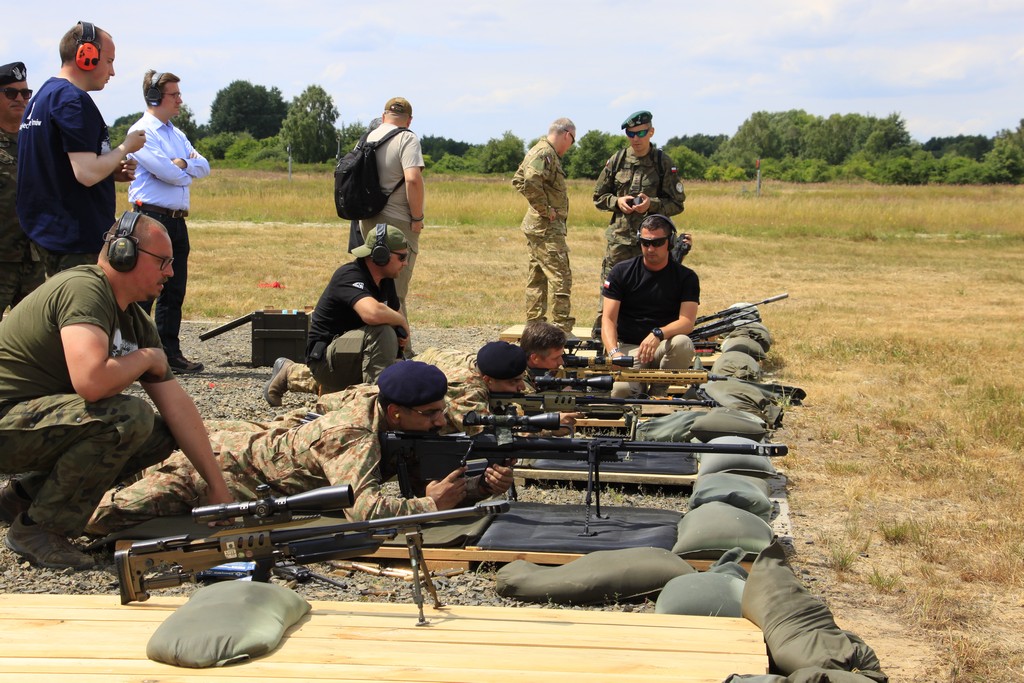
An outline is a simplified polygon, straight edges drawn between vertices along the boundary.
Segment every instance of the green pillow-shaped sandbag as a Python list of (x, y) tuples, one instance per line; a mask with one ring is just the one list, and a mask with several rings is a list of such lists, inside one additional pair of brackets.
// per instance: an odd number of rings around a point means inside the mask
[(779, 406), (777, 397), (773, 394), (762, 389), (756, 384), (733, 378), (709, 382), (701, 386), (701, 390), (707, 397), (716, 401), (720, 406), (733, 409), (752, 414), (762, 419), (773, 428), (780, 426), (783, 413), (783, 409)]
[(666, 415), (655, 417), (639, 423), (636, 430), (636, 439), (643, 441), (676, 442), (688, 442), (692, 440), (690, 429), (695, 420), (707, 413), (707, 411), (698, 411), (680, 410)]
[(786, 678), (787, 683), (885, 683), (889, 680), (887, 675), (879, 671), (862, 671), (856, 672), (816, 667), (810, 667), (796, 670)]
[(769, 495), (770, 489), (765, 479), (724, 472), (702, 473), (698, 477), (689, 500), (689, 506), (691, 510), (711, 502), (722, 502), (753, 513), (768, 523), (771, 519), (773, 508)]
[(578, 605), (609, 603), (655, 593), (673, 578), (696, 571), (688, 563), (663, 548), (642, 547), (592, 552), (562, 566), (546, 567), (522, 560), (517, 560), (506, 565), (497, 572), (495, 589), (499, 595), (527, 602)]
[(699, 458), (699, 471), (703, 473), (726, 472), (764, 478), (776, 475), (777, 471), (769, 458), (764, 456), (745, 454), (715, 453), (700, 453)]
[(746, 336), (730, 336), (721, 343), (721, 352), (739, 351), (750, 356), (755, 360), (759, 362), (763, 361), (767, 356), (765, 350), (760, 343), (756, 340)]
[(685, 514), (678, 527), (677, 541), (671, 551), (686, 559), (717, 559), (728, 550), (738, 547), (752, 557), (760, 552), (772, 542), (773, 532), (768, 523), (754, 514), (721, 502), (709, 502)]
[(293, 591), (280, 585), (247, 581), (227, 581), (199, 588), (186, 603), (167, 618), (156, 630), (147, 645), (147, 656), (152, 660), (182, 667), (201, 668), (231, 664), (266, 654), (275, 648), (286, 630), (311, 610), (309, 603)]
[(705, 572), (683, 575), (670, 580), (661, 591), (656, 603), (656, 613), (708, 616), (740, 617), (743, 587), (747, 574), (746, 570), (738, 563), (746, 554), (743, 549), (738, 547), (727, 552)]
[(753, 339), (759, 343), (765, 352), (769, 351), (773, 342), (769, 329), (762, 323), (756, 322), (748, 322), (736, 328), (725, 336), (727, 340), (736, 337), (747, 337)]
[(839, 628), (826, 605), (808, 593), (786, 563), (784, 549), (777, 541), (764, 549), (754, 562), (745, 586), (742, 602), (742, 615), (762, 629), (769, 653), (778, 670), (787, 675), (807, 667), (816, 667), (849, 671), (879, 671), (881, 667), (874, 651), (855, 635)]
[(761, 381), (762, 371), (760, 364), (749, 355), (740, 351), (727, 351), (720, 354), (713, 364), (711, 372), (715, 374), (723, 375), (751, 381)]
[(690, 436), (704, 442), (708, 442), (715, 438), (723, 436), (738, 436), (759, 441), (768, 433), (768, 427), (765, 421), (755, 415), (738, 410), (718, 406), (695, 418), (690, 425), (689, 430)]

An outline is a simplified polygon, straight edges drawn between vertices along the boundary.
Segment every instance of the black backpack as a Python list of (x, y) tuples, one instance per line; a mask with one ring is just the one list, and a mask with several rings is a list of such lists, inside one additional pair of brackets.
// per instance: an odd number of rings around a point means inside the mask
[[(365, 219), (379, 214), (386, 205), (390, 193), (385, 193), (381, 190), (375, 154), (376, 149), (399, 133), (409, 128), (399, 127), (387, 133), (379, 140), (372, 142), (366, 142), (370, 131), (363, 135), (353, 150), (340, 159), (335, 170), (335, 201), (338, 217), (346, 219)], [(403, 178), (392, 191), (396, 190), (405, 182)]]

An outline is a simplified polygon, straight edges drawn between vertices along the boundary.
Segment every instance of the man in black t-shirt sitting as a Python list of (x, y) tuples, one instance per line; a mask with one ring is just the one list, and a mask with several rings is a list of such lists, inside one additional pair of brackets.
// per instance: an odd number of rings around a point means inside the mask
[[(672, 259), (670, 253), (676, 227), (666, 215), (653, 214), (643, 220), (638, 237), (642, 255), (616, 264), (603, 284), (602, 342), (610, 358), (633, 355), (639, 368), (689, 369), (694, 357), (694, 345), (687, 335), (693, 328), (698, 309), (700, 292), (699, 278), (695, 272)], [(646, 392), (644, 387), (617, 381), (612, 392), (612, 396), (623, 397)], [(656, 387), (663, 392), (665, 387)]]
[(350, 251), (357, 259), (336, 270), (313, 311), (307, 345), (305, 366), (282, 357), (275, 361), (270, 378), (264, 388), (264, 397), (271, 406), (281, 406), (283, 393), (289, 390), (313, 393), (332, 393), (358, 383), (374, 383), (381, 372), (398, 358), (409, 337), (409, 323), (401, 313), (394, 279), (407, 263), (409, 247), (404, 234), (397, 228), (380, 224), (371, 234), (369, 242)]

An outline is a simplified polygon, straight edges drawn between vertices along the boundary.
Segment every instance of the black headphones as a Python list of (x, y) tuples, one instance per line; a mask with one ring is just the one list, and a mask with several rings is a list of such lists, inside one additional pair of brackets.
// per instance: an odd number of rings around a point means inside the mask
[(113, 269), (119, 272), (129, 272), (136, 266), (138, 259), (138, 238), (133, 235), (137, 223), (142, 214), (126, 210), (121, 216), (113, 233), (108, 239), (107, 255), (108, 261)]
[(668, 241), (670, 248), (674, 242), (674, 239), (677, 233), (676, 227), (671, 219), (667, 216), (663, 214), (650, 214), (645, 217), (640, 229), (637, 233), (637, 239), (640, 239), (641, 232), (644, 226), (644, 223), (653, 218), (659, 218), (667, 222), (670, 228), (670, 232), (668, 236), (669, 240)]
[(370, 256), (372, 262), (379, 266), (386, 266), (390, 261), (391, 251), (387, 244), (387, 223), (378, 223), (375, 228), (375, 234), (374, 243), (371, 249)]
[(84, 71), (90, 71), (95, 69), (100, 60), (100, 48), (96, 41), (96, 30), (92, 23), (79, 21), (78, 24), (83, 27), (81, 36), (77, 41), (78, 46), (76, 50), (75, 61), (77, 66)]
[(165, 72), (155, 72), (144, 95), (147, 105), (155, 107), (160, 105), (163, 98), (163, 94), (159, 87), (159, 80), (161, 79)]

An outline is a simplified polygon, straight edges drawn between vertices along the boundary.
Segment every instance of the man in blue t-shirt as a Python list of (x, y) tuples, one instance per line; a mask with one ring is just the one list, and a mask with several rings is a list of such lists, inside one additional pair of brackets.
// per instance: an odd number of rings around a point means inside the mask
[(145, 131), (131, 132), (120, 145), (111, 149), (107, 126), (88, 92), (102, 90), (114, 73), (115, 45), (109, 34), (87, 22), (81, 22), (63, 36), (58, 47), (62, 63), (58, 75), (47, 80), (30, 101), (20, 128), (18, 147), (17, 209), (22, 228), (29, 237), (44, 264), (48, 276), (73, 266), (95, 264), (102, 246), (103, 234), (115, 219), (115, 181), (128, 182), (133, 179), (136, 162), (127, 160), (127, 155), (140, 149), (145, 142)]
[[(642, 221), (638, 237), (642, 255), (615, 264), (603, 285), (602, 342), (610, 358), (632, 355), (641, 368), (689, 369), (694, 357), (694, 346), (687, 334), (692, 331), (697, 314), (700, 294), (699, 278), (695, 272), (672, 259), (670, 253), (675, 226), (667, 216), (653, 213)], [(643, 388), (618, 381), (611, 392), (614, 397), (625, 397), (637, 393), (646, 393)]]

